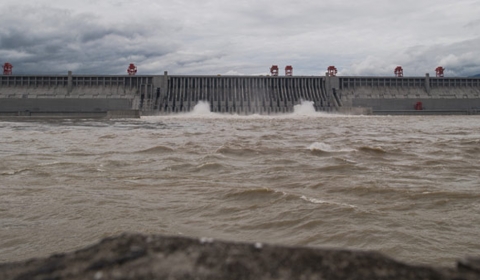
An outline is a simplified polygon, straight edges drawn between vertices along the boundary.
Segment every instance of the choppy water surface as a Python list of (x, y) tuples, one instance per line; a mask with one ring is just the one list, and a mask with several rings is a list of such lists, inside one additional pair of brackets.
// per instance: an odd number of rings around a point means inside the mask
[(277, 116), (224, 116), (202, 112), (181, 116), (145, 117), (139, 120), (5, 120), (0, 122), (0, 261), (11, 261), (77, 249), (95, 242), (101, 238), (125, 232), (159, 233), (243, 241), (254, 241), (296, 245), (345, 248), (380, 251), (401, 261), (450, 266), (454, 266), (454, 260), (469, 255), (480, 255), (480, 181), (478, 173), (480, 149), (480, 120), (478, 116), (336, 116), (314, 113)]

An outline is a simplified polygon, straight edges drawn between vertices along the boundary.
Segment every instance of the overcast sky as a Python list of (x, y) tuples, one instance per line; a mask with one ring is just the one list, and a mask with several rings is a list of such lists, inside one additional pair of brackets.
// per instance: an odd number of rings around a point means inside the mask
[(480, 0), (288, 0), (168, 0), (83, 0), (79, 1), (61, 0), (24, 0), (18, 1), (0, 0), (0, 63), (9, 62), (13, 64), (14, 74), (65, 74), (69, 69), (76, 74), (125, 74), (129, 63), (136, 63), (139, 74), (162, 74), (165, 70), (172, 74), (215, 74), (254, 75), (267, 74), (272, 63), (278, 65), (283, 75), (285, 65), (293, 65), (295, 75), (323, 75), (329, 65), (336, 65), (340, 75), (379, 75), (392, 76), (396, 65), (403, 65), (405, 76), (435, 75), (435, 68), (440, 65), (446, 68), (446, 76), (468, 76), (480, 73)]

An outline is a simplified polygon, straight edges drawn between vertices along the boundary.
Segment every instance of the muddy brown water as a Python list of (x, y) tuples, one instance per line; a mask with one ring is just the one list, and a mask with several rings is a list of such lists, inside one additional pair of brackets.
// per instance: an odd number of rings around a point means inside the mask
[(105, 237), (127, 232), (205, 237), (226, 240), (379, 251), (400, 261), (436, 265), (453, 266), (455, 260), (470, 255), (480, 255), (480, 118), (476, 116), (346, 116), (307, 112), (278, 116), (226, 116), (204, 112), (173, 116), (144, 117), (136, 120), (13, 119), (0, 121), (0, 262), (14, 261), (78, 249)]

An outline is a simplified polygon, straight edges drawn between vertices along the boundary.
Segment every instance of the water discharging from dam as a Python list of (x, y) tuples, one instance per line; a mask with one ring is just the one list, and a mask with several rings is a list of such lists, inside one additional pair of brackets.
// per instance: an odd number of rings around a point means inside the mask
[[(327, 114), (323, 112), (316, 111), (314, 106), (314, 102), (301, 100), (299, 104), (293, 106), (293, 112), (285, 114), (278, 113), (276, 114), (272, 114), (269, 116), (284, 117), (310, 117), (327, 116)], [(212, 112), (211, 109), (212, 105), (207, 101), (199, 101), (193, 108), (190, 112), (183, 113), (179, 114), (174, 114), (162, 115), (165, 116), (203, 117), (209, 117), (207, 116), (218, 117), (241, 116), (237, 114), (224, 114), (216, 112)], [(253, 114), (252, 116), (260, 116), (260, 114)], [(266, 116), (265, 114), (261, 116)]]
[(314, 102), (301, 100), (301, 103), (296, 105), (294, 105), (294, 110), (293, 114), (298, 115), (303, 115), (307, 116), (320, 114), (315, 110), (314, 106)]
[(192, 112), (191, 113), (191, 114), (198, 115), (202, 115), (211, 114), (210, 106), (209, 102), (205, 101), (199, 101), (194, 107)]

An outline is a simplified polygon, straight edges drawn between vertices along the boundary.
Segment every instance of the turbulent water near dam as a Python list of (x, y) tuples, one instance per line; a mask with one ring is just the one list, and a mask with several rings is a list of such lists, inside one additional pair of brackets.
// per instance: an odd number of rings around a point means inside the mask
[(453, 266), (455, 261), (468, 255), (480, 256), (480, 120), (479, 116), (347, 116), (318, 113), (307, 103), (297, 107), (294, 114), (275, 116), (234, 116), (209, 113), (208, 106), (198, 105), (195, 112), (186, 115), (143, 117), (139, 119), (110, 120), (40, 119), (10, 119), (0, 121), (0, 262), (47, 256), (56, 252), (70, 251), (95, 243), (101, 238), (127, 232), (205, 237), (226, 240), (379, 251), (400, 261), (436, 265)]

